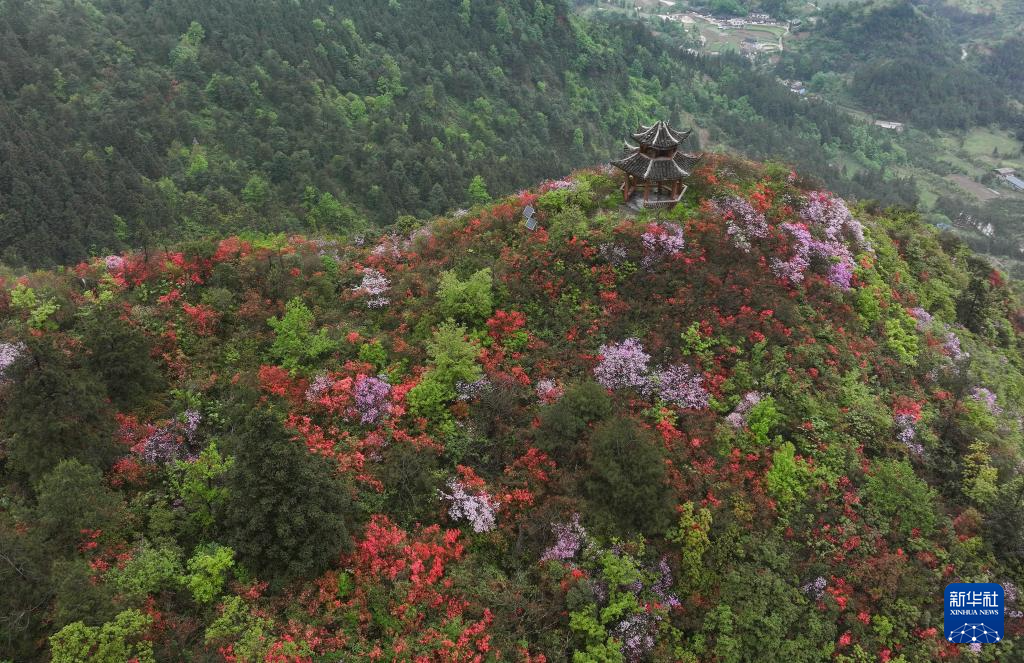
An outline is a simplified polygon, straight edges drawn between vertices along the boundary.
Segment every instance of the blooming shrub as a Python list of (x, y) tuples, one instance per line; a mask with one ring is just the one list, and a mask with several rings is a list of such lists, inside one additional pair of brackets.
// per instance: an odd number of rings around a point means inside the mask
[(811, 599), (817, 601), (821, 600), (824, 596), (826, 588), (828, 584), (827, 580), (821, 576), (818, 577), (802, 586), (801, 591)]
[(586, 542), (586, 532), (580, 522), (580, 514), (574, 514), (571, 520), (567, 523), (551, 525), (556, 539), (554, 544), (541, 555), (540, 561), (565, 560), (574, 558), (581, 550)]
[(969, 358), (970, 354), (962, 350), (960, 338), (953, 332), (951, 331), (946, 333), (945, 339), (942, 346), (945, 353), (955, 364)]
[(356, 289), (360, 292), (368, 296), (366, 302), (367, 308), (386, 308), (390, 303), (390, 299), (384, 296), (391, 287), (390, 281), (385, 274), (375, 269), (369, 268), (364, 268), (361, 283)]
[(763, 213), (755, 210), (747, 200), (738, 196), (732, 196), (714, 201), (714, 206), (726, 221), (727, 233), (731, 238), (734, 245), (748, 254), (752, 247), (752, 239), (763, 239), (769, 236), (769, 229), (767, 221)]
[(814, 259), (821, 259), (829, 265), (827, 276), (832, 284), (845, 290), (850, 288), (855, 267), (853, 256), (846, 242), (848, 237), (858, 246), (865, 246), (862, 226), (851, 214), (843, 201), (824, 192), (811, 192), (801, 214), (802, 223), (786, 223), (781, 226), (792, 238), (792, 256), (786, 260), (772, 258), (772, 269), (776, 275), (794, 284), (802, 283), (806, 271)]
[(539, 400), (543, 404), (550, 404), (559, 400), (564, 394), (564, 389), (553, 380), (549, 379), (544, 379), (537, 382), (535, 388), (535, 392)]
[(389, 399), (391, 391), (391, 387), (385, 376), (378, 377), (370, 376), (361, 376), (356, 379), (354, 393), (355, 403), (360, 415), (361, 423), (373, 423), (390, 411), (390, 404)]
[(641, 237), (644, 254), (642, 263), (644, 267), (649, 267), (661, 259), (669, 257), (682, 251), (685, 247), (684, 231), (679, 225), (669, 222), (656, 222), (648, 225), (646, 230)]
[(20, 343), (0, 343), (0, 381), (5, 380), (5, 373), (10, 367), (22, 354), (25, 350), (24, 344)]
[(448, 483), (449, 493), (439, 491), (440, 498), (449, 502), (448, 516), (454, 520), (468, 522), (475, 532), (480, 533), (492, 531), (496, 525), (496, 517), (497, 505), (491, 497), (481, 489), (471, 490), (462, 480), (451, 478)]
[(894, 408), (894, 421), (897, 431), (897, 439), (906, 446), (909, 452), (916, 456), (923, 456), (925, 448), (919, 443), (915, 442), (916, 434), (916, 424), (922, 417), (920, 404), (905, 398), (900, 398)]
[(909, 310), (910, 315), (917, 321), (916, 327), (918, 331), (924, 331), (931, 323), (934, 317), (924, 309), (919, 307), (916, 307)]
[(642, 391), (646, 391), (649, 385), (648, 372), (649, 355), (645, 353), (639, 340), (635, 338), (629, 338), (617, 344), (608, 344), (600, 346), (599, 353), (602, 359), (594, 371), (597, 381), (604, 387), (609, 389), (636, 388)]
[(997, 403), (997, 395), (985, 387), (976, 386), (971, 390), (970, 395), (973, 399), (985, 405), (989, 412), (994, 415), (998, 415), (1002, 413), (1002, 409)]
[(704, 379), (700, 374), (696, 373), (688, 366), (684, 364), (666, 367), (660, 370), (652, 376), (653, 388), (658, 397), (681, 408), (702, 409), (708, 406), (709, 394), (703, 385)]
[(751, 409), (755, 407), (760, 402), (762, 397), (759, 392), (754, 391), (746, 393), (734, 409), (726, 418), (727, 423), (733, 427), (739, 429), (745, 425), (747, 416)]
[(107, 271), (113, 274), (120, 272), (124, 267), (125, 261), (123, 257), (116, 255), (109, 255), (104, 260), (104, 266), (106, 267)]
[(305, 393), (306, 400), (312, 402), (317, 402), (326, 394), (330, 391), (335, 381), (329, 376), (325, 374), (320, 374), (311, 381)]

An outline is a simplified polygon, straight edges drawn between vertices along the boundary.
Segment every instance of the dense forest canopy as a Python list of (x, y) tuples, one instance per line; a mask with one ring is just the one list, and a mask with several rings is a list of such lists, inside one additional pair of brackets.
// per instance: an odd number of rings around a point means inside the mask
[(339, 8), (327, 1), (140, 2), (33, 0), (3, 3), (0, 20), (4, 51), (0, 70), (0, 261), (21, 265), (66, 263), (116, 250), (247, 229), (355, 233), (406, 214), (425, 217), (474, 202), (468, 185), (480, 177), (475, 195), (506, 192), (617, 156), (624, 133), (655, 116), (685, 124), (698, 120), (715, 142), (754, 156), (783, 158), (818, 174), (844, 194), (910, 205), (917, 201), (913, 185), (874, 168), (845, 179), (834, 159), (822, 155), (823, 144), (850, 151), (878, 151), (852, 130), (848, 117), (823, 105), (802, 102), (741, 58), (707, 60), (689, 56), (639, 23), (617, 19), (580, 19), (560, 0), (361, 2)]
[[(915, 214), (850, 205), (787, 168), (710, 155), (696, 169), (683, 202), (659, 216), (627, 210), (609, 170), (589, 170), (427, 223), (410, 219), (360, 239), (250, 234), (91, 259), (71, 268), (0, 279), (0, 657), (25, 662), (438, 660), (766, 662), (1012, 660), (1024, 628), (1019, 597), (1024, 552), (1021, 404), (1024, 400), (1024, 320), (1016, 286), (957, 241), (922, 224)], [(999, 581), (1008, 595), (1007, 638), (980, 651), (947, 642), (941, 629), (942, 589), (955, 581)], [(524, 206), (534, 205), (541, 227), (530, 233), (521, 219)]]
[(1021, 115), (1011, 107), (1007, 88), (998, 76), (990, 76), (986, 69), (964, 61), (961, 41), (951, 27), (952, 20), (926, 5), (910, 0), (870, 0), (863, 2), (838, 3), (823, 10), (808, 38), (783, 55), (777, 70), (784, 76), (808, 79), (823, 71), (846, 75), (851, 96), (869, 110), (925, 128), (948, 128), (965, 129), (973, 126), (1019, 121)]

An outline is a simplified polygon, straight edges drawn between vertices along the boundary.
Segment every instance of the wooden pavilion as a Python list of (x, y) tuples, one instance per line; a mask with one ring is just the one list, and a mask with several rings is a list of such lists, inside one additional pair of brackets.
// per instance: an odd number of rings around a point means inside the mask
[(679, 148), (689, 137), (693, 130), (676, 131), (663, 121), (659, 121), (650, 126), (644, 126), (631, 136), (639, 144), (635, 146), (626, 141), (623, 157), (610, 163), (625, 173), (625, 180), (622, 187), (626, 203), (642, 189), (643, 193), (641, 205), (648, 208), (669, 207), (680, 201), (687, 188), (682, 179), (690, 175), (691, 169), (704, 155), (686, 153)]

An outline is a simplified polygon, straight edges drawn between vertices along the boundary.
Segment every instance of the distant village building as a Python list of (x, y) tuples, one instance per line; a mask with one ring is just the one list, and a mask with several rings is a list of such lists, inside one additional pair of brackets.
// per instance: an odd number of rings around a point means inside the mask
[(662, 120), (642, 128), (631, 136), (639, 145), (625, 144), (625, 152), (622, 158), (610, 163), (626, 174), (622, 188), (625, 202), (629, 202), (633, 196), (642, 190), (641, 206), (649, 208), (671, 207), (681, 199), (687, 188), (683, 181), (704, 155), (684, 153), (679, 147), (689, 138), (693, 130), (676, 131)]
[(1017, 191), (1024, 191), (1024, 180), (1017, 176), (1014, 168), (997, 168), (993, 170), (1002, 180)]
[(889, 121), (879, 120), (875, 120), (873, 125), (875, 125), (888, 130), (892, 130), (898, 132), (902, 132), (904, 129), (904, 124), (900, 122)]
[(805, 85), (802, 81), (795, 80), (793, 81), (784, 79), (782, 82), (793, 93), (803, 96), (807, 94), (807, 89)]

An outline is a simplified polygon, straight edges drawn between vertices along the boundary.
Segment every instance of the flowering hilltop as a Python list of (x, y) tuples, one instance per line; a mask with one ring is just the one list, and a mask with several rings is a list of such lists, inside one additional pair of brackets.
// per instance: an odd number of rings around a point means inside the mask
[[(1015, 287), (991, 266), (909, 214), (850, 204), (779, 166), (709, 156), (694, 174), (683, 203), (659, 214), (626, 210), (607, 171), (585, 171), (484, 207), (355, 239), (255, 236), (193, 242), (184, 248), (97, 258), (63, 271), (0, 278), (0, 464), (4, 483), (0, 520), (6, 594), (0, 639), (20, 660), (429, 661), (859, 661), (1008, 660), (1024, 625), (1014, 589), (1004, 642), (975, 651), (947, 642), (937, 627), (943, 586), (958, 581), (1024, 582), (1024, 456), (1020, 398), (1024, 391), (1024, 314)], [(525, 229), (521, 210), (535, 208), (538, 229)]]

